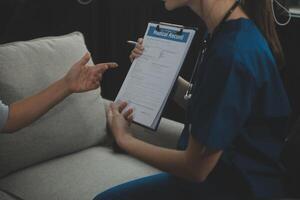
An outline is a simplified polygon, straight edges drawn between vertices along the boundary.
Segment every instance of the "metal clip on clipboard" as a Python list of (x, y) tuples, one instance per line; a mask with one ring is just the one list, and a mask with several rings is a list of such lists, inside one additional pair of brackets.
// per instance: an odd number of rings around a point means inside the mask
[(179, 28), (180, 30), (175, 34), (180, 35), (184, 34), (183, 33), (183, 29), (184, 31), (185, 27), (181, 25), (171, 24), (172, 23), (159, 22), (157, 25), (156, 29), (159, 33), (161, 30), (160, 24), (161, 25), (172, 27)]
[(198, 28), (196, 27), (192, 27), (180, 25), (170, 23), (162, 22), (151, 21), (151, 23), (157, 24), (156, 30), (160, 32), (161, 30), (161, 26), (167, 26), (177, 28), (179, 29), (177, 33), (178, 35), (182, 35), (184, 30), (187, 29), (191, 29), (196, 31), (197, 32), (198, 32)]

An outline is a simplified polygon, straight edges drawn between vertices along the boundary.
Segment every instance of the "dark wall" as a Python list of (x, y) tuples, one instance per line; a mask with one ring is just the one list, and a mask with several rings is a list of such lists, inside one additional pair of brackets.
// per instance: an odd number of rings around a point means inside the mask
[(284, 80), (287, 91), (289, 96), (293, 111), (292, 122), (295, 122), (300, 115), (300, 18), (293, 18), (288, 26), (280, 27), (279, 26), (278, 30), (281, 41), (285, 55), (286, 59), (286, 67), (284, 70)]
[[(87, 45), (93, 56), (95, 62), (117, 61), (121, 66), (116, 70), (106, 73), (102, 85), (102, 94), (105, 98), (114, 99), (125, 77), (130, 66), (128, 56), (131, 49), (126, 43), (127, 39), (134, 40), (143, 36), (147, 23), (152, 20), (169, 22), (191, 26), (198, 26), (200, 30), (199, 36), (203, 30), (203, 25), (199, 18), (186, 8), (179, 9), (170, 13), (166, 11), (161, 0), (95, 0), (90, 5), (84, 6), (77, 3), (77, 0), (0, 0), (0, 43), (3, 43), (20, 40), (26, 40), (44, 36), (65, 34), (75, 31), (81, 31), (85, 36)], [(295, 19), (287, 26), (278, 28), (286, 56), (287, 63), (287, 67), (285, 71), (285, 81), (294, 111), (297, 115), (300, 113), (300, 98), (299, 89), (300, 73), (299, 58), (300, 46), (300, 19)], [(191, 53), (181, 73), (186, 79), (190, 76), (198, 49), (199, 39), (193, 45)], [(184, 112), (173, 103), (170, 103), (165, 115), (171, 118), (182, 122), (184, 118)]]

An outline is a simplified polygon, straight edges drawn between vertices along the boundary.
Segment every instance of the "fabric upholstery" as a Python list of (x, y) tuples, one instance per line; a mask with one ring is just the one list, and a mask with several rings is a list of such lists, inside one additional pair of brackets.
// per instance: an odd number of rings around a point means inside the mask
[[(12, 172), (53, 158), (75, 152), (99, 144), (102, 138), (105, 134), (106, 122), (103, 102), (99, 90), (86, 93), (72, 95), (39, 120), (32, 125), (12, 135), (0, 135), (0, 178)], [(71, 34), (59, 37), (51, 37), (38, 39), (26, 42), (19, 42), (2, 45), (0, 45), (0, 95), (4, 103), (8, 104), (33, 94), (45, 88), (50, 84), (59, 79), (69, 70), (72, 65), (76, 62), (88, 51), (81, 33), (76, 32)]]
[[(12, 174), (0, 180), (0, 188), (24, 199), (37, 200), (43, 199), (44, 200), (69, 200), (90, 200), (98, 193), (118, 184), (142, 177), (158, 173), (159, 171), (125, 154), (117, 154), (113, 153), (112, 149), (102, 146), (94, 147), (70, 155), (39, 164)], [(184, 125), (163, 118), (159, 127), (158, 132), (153, 132), (137, 126), (133, 125), (132, 130), (135, 135), (140, 138), (151, 143), (171, 148), (175, 148), (179, 136)]]
[(18, 199), (17, 199), (8, 194), (3, 191), (0, 190), (0, 199), (3, 200), (20, 200)]
[(8, 111), (9, 113), (8, 109), (8, 106), (2, 103), (0, 98), (0, 133), (1, 131), (4, 127), (6, 123), (8, 116)]
[(114, 154), (110, 149), (102, 147), (95, 147), (64, 157), (57, 159), (38, 165), (29, 168), (13, 174), (1, 180), (0, 181), (0, 187), (24, 199), (37, 200), (90, 200), (98, 194), (98, 193), (118, 184), (141, 177), (157, 173), (159, 172), (155, 169), (126, 155), (120, 154)]
[[(184, 125), (180, 123), (164, 118), (162, 118), (162, 119), (159, 126), (157, 131), (155, 132), (135, 124), (132, 124), (131, 129), (133, 133), (134, 136), (142, 140), (150, 143), (156, 145), (168, 148), (173, 148), (174, 150), (177, 146), (178, 141), (184, 127)], [(107, 110), (109, 105), (111, 101), (104, 99), (105, 110)], [(111, 145), (111, 143), (112, 139), (107, 137), (106, 144)]]

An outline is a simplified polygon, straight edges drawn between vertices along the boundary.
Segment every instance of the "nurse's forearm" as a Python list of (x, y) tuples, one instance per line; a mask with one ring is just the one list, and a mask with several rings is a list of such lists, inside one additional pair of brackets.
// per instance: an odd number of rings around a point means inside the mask
[(141, 160), (161, 170), (182, 178), (188, 180), (197, 182), (201, 182), (204, 180), (200, 177), (199, 179), (199, 173), (197, 172), (199, 169), (196, 171), (187, 159), (187, 152), (159, 147), (142, 141), (133, 137), (134, 136), (127, 135), (125, 140), (124, 138), (118, 142), (122, 149), (126, 151), (126, 152), (140, 160)]
[(179, 77), (177, 81), (177, 86), (174, 97), (173, 98), (176, 103), (181, 107), (185, 109), (186, 109), (187, 105), (187, 101), (184, 98), (185, 95), (187, 90), (188, 90), (188, 82), (181, 77)]
[(30, 124), (36, 120), (43, 115), (66, 97), (71, 94), (64, 80), (61, 79), (49, 87), (45, 90), (35, 95), (25, 99), (17, 102), (10, 105), (9, 112), (8, 120), (4, 128), (3, 133), (11, 133), (23, 128)]

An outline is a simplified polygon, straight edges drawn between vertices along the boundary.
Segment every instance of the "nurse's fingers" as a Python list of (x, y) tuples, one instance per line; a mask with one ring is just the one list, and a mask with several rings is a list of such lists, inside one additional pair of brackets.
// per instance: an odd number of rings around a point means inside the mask
[(134, 60), (134, 58), (132, 54), (129, 56), (130, 61), (133, 62)]
[(137, 43), (142, 45), (143, 43), (143, 38), (139, 38), (137, 42), (139, 42)]
[(136, 47), (134, 48), (137, 49), (141, 51), (145, 50), (144, 49), (144, 48), (143, 44), (137, 43)]
[(126, 120), (130, 119), (128, 118), (133, 114), (133, 110), (131, 107), (129, 110), (128, 108), (128, 112), (127, 110), (123, 115)]
[(141, 56), (141, 54), (137, 54), (133, 52), (132, 52), (131, 56), (133, 60)]
[(117, 108), (115, 107), (117, 107), (115, 103), (110, 103), (108, 111), (111, 111), (110, 113), (108, 112), (109, 114), (113, 115), (115, 112)]
[(127, 120), (129, 123), (130, 125), (133, 121), (134, 115), (132, 113), (127, 119)]
[(137, 55), (142, 55), (143, 51), (144, 50), (136, 48), (134, 49), (133, 49), (132, 53), (139, 54)]
[(126, 107), (127, 107), (128, 103), (126, 102), (118, 102), (118, 110), (121, 114)]

